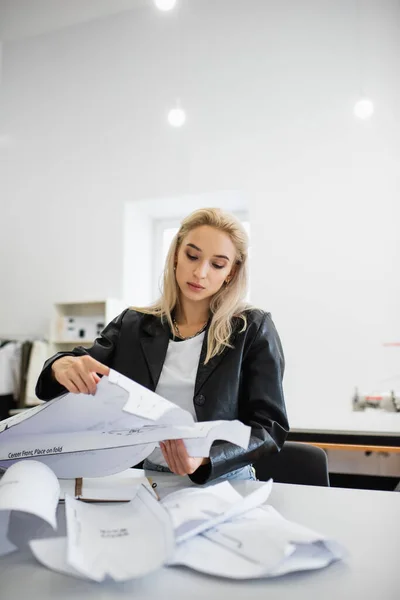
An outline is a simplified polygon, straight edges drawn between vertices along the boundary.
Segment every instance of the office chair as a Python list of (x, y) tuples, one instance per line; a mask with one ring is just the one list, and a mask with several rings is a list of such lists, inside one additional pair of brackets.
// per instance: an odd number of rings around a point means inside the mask
[(275, 482), (306, 485), (323, 486), (329, 486), (328, 462), (326, 453), (321, 448), (304, 443), (294, 442), (286, 442), (279, 453), (263, 457), (256, 461), (253, 465), (256, 471), (257, 478), (262, 481), (266, 481), (272, 477)]

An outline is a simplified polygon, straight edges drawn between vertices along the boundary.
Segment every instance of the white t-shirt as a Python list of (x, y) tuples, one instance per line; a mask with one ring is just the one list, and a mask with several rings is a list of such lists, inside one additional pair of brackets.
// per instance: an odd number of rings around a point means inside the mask
[[(170, 340), (167, 351), (166, 357), (156, 390), (156, 393), (191, 413), (195, 420), (197, 420), (193, 402), (195, 383), (199, 362), (201, 350), (204, 338), (205, 332), (190, 339), (178, 341)], [(159, 447), (157, 447), (148, 458), (153, 463), (159, 465), (167, 466)]]

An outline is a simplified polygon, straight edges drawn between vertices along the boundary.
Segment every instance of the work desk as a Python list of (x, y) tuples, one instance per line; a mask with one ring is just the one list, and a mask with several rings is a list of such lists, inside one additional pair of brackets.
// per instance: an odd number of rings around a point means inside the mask
[(392, 413), (371, 409), (363, 412), (349, 412), (341, 414), (337, 414), (308, 417), (293, 415), (290, 420), (291, 429), (288, 438), (290, 440), (311, 443), (325, 449), (335, 449), (356, 450), (395, 453), (400, 453), (400, 413)]
[[(225, 598), (231, 600), (265, 600), (270, 597), (276, 600), (311, 600), (319, 598), (326, 600), (374, 600), (381, 598), (396, 600), (400, 597), (400, 572), (399, 567), (400, 545), (400, 493), (274, 484), (269, 503), (285, 517), (326, 534), (341, 543), (348, 550), (347, 558), (319, 571), (298, 573), (272, 580), (238, 581), (210, 577), (182, 568), (165, 568), (150, 576), (122, 584), (110, 582), (99, 584), (82, 581), (52, 572), (40, 565), (26, 549), (0, 559), (0, 596), (6, 600), (25, 600), (30, 597), (42, 600), (120, 600), (127, 598), (138, 600), (188, 600)], [(235, 486), (243, 495), (261, 484), (256, 482), (236, 482)], [(158, 482), (158, 490), (162, 494), (164, 483), (172, 482), (172, 476), (164, 474), (153, 478)], [(59, 536), (64, 532), (64, 507), (59, 505)], [(13, 524), (21, 532), (24, 527), (23, 516)], [(45, 537), (51, 532), (43, 526), (38, 537)]]

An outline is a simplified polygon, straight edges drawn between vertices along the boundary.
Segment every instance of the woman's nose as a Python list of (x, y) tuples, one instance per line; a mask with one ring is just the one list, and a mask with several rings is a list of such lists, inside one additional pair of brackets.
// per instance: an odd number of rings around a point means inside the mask
[(205, 261), (200, 263), (198, 263), (194, 271), (195, 276), (201, 279), (206, 277), (208, 270), (208, 266), (206, 262)]

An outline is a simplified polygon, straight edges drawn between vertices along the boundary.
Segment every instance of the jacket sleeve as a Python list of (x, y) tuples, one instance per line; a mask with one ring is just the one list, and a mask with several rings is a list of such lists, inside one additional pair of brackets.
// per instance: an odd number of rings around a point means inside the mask
[(35, 392), (37, 397), (42, 400), (50, 400), (58, 396), (67, 392), (66, 388), (57, 382), (52, 375), (51, 367), (56, 360), (65, 356), (73, 356), (77, 357), (87, 355), (89, 355), (98, 361), (108, 366), (111, 366), (114, 353), (119, 337), (123, 319), (126, 313), (130, 309), (126, 309), (106, 326), (99, 338), (96, 339), (92, 347), (87, 349), (81, 346), (76, 347), (70, 352), (60, 352), (47, 360), (44, 365), (37, 382)]
[(249, 445), (246, 450), (227, 442), (216, 442), (212, 445), (210, 453), (210, 463), (201, 467), (189, 477), (196, 483), (205, 483), (229, 472), (252, 463), (261, 457), (270, 454), (279, 452), (289, 432), (289, 427), (286, 411), (282, 386), (282, 382), (284, 370), (284, 357), (280, 340), (270, 315), (265, 313), (257, 332), (243, 357), (241, 373), (242, 382), (239, 401), (239, 420), (251, 427), (251, 433)]

